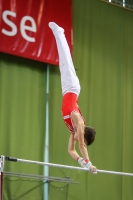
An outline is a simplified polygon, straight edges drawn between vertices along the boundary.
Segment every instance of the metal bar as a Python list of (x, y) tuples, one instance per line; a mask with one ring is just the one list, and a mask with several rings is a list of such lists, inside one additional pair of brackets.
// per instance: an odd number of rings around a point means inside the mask
[(20, 177), (34, 178), (37, 179), (45, 179), (49, 178), (50, 179), (54, 179), (54, 178), (58, 180), (68, 180), (66, 181), (70, 180), (68, 181), (73, 181), (73, 179), (66, 178), (54, 177), (45, 176), (33, 174), (27, 174), (23, 173), (15, 172), (4, 171), (4, 174), (8, 176), (15, 176), (13, 175)]
[(113, 0), (109, 1), (111, 0), (101, 0), (99, 1), (104, 2), (118, 7), (123, 8), (125, 9), (133, 12), (133, 6), (122, 2), (116, 1), (118, 0), (112, 1)]
[[(44, 162), (49, 162), (49, 65), (47, 64), (46, 82), (46, 122), (45, 126), (46, 124), (45, 135), (45, 140), (44, 155)], [(44, 184), (43, 196), (43, 200), (48, 200), (48, 193), (49, 187), (48, 189), (49, 185), (48, 184)], [(49, 176), (49, 167), (45, 165), (44, 166), (44, 176)]]
[(2, 196), (3, 189), (3, 176), (4, 166), (5, 158), (2, 154), (2, 156), (0, 156), (0, 200), (2, 200), (2, 199), (3, 194)]
[(100, 170), (96, 170), (100, 173), (112, 174), (117, 175), (129, 176), (133, 176), (133, 173), (129, 173), (121, 172), (114, 171)]
[(2, 200), (2, 176), (1, 163), (1, 159), (0, 161), (0, 200)]
[[(32, 164), (36, 164), (49, 166), (54, 167), (69, 169), (75, 170), (86, 171), (90, 171), (86, 168), (84, 168), (71, 166), (58, 164), (50, 163), (36, 161), (21, 159), (17, 158), (5, 157), (5, 159), (9, 161), (13, 161), (13, 160), (18, 162), (22, 162)], [(97, 169), (97, 172), (100, 173), (112, 174), (119, 175), (129, 176), (133, 176), (133, 173), (118, 172), (114, 171), (101, 170)]]
[(2, 200), (2, 190), (3, 178), (3, 172), (0, 171), (0, 200)]
[(47, 180), (49, 182), (60, 182), (72, 184), (80, 184), (80, 182), (76, 182), (72, 180), (74, 179), (65, 178), (53, 177), (49, 177), (38, 175), (30, 174), (26, 174), (22, 173), (14, 172), (5, 171), (4, 173), (5, 177), (8, 176), (13, 177), (24, 178), (38, 180), (42, 181)]

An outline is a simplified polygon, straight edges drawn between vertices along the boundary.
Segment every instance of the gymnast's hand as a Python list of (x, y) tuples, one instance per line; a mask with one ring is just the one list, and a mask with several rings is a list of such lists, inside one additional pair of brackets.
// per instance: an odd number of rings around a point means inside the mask
[(78, 163), (82, 166), (80, 167), (87, 168), (88, 168), (91, 173), (96, 174), (97, 174), (97, 168), (95, 166), (94, 167), (90, 161), (85, 161), (83, 158), (79, 157), (78, 159)]
[(89, 169), (89, 171), (93, 174), (97, 174), (97, 168), (95, 166), (91, 165)]
[(90, 161), (88, 161), (85, 166), (87, 167), (85, 168), (88, 168), (91, 173), (96, 174), (97, 174), (97, 168), (95, 166), (94, 167)]

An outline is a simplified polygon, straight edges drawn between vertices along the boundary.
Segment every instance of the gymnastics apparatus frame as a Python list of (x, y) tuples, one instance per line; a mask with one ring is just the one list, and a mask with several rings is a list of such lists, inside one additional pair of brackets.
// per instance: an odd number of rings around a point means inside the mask
[[(11, 176), (27, 177), (27, 174), (25, 174), (9, 172), (4, 171), (4, 167), (5, 161), (17, 162), (21, 162), (31, 164), (45, 165), (45, 166), (61, 168), (76, 170), (85, 171), (90, 171), (87, 168), (77, 167), (65, 165), (50, 163), (36, 161), (30, 160), (21, 159), (17, 158), (10, 157), (1, 155), (0, 158), (0, 200), (2, 200), (2, 189), (4, 173), (7, 176), (13, 175)], [(36, 175), (28, 175), (28, 177), (33, 178), (38, 178), (40, 180), (46, 180), (50, 181), (63, 182), (70, 183), (79, 184), (79, 182), (74, 182), (73, 179), (65, 178), (52, 177), (48, 177)], [(118, 172), (114, 171), (101, 170), (97, 169), (97, 173), (101, 173), (110, 174), (126, 176), (133, 176), (133, 173)]]

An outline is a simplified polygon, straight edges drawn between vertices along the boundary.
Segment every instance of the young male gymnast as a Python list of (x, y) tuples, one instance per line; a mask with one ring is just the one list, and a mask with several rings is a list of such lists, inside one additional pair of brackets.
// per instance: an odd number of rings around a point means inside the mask
[[(69, 139), (68, 148), (68, 152), (72, 157), (73, 158), (78, 161), (78, 162), (82, 167), (87, 168), (92, 173), (96, 174), (97, 170), (95, 166), (93, 166), (89, 158), (88, 152), (86, 146), (90, 145), (94, 140), (95, 139), (95, 135), (96, 133), (94, 129), (88, 126), (85, 126), (85, 122), (81, 112), (78, 106), (78, 97), (80, 93), (80, 85), (79, 80), (76, 74), (71, 56), (69, 47), (66, 40), (64, 33), (64, 29), (60, 27), (55, 23), (53, 22), (49, 22), (49, 26), (51, 29), (53, 33), (55, 38), (58, 51), (59, 59), (59, 67), (61, 76), (62, 96), (63, 94), (62, 107), (62, 115), (65, 123), (71, 133)], [(78, 143), (79, 149), (82, 156), (83, 157), (80, 157), (75, 149), (75, 145), (77, 141)]]

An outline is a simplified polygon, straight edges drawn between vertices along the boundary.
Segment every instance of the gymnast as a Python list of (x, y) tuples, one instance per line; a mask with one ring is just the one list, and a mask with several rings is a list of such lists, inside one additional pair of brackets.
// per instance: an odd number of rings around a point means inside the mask
[[(69, 139), (68, 148), (68, 152), (72, 157), (74, 159), (83, 167), (88, 169), (91, 173), (96, 174), (98, 169), (94, 166), (93, 166), (89, 158), (88, 152), (86, 146), (91, 145), (95, 138), (96, 133), (94, 129), (92, 127), (86, 126), (85, 127), (85, 122), (81, 112), (78, 105), (78, 97), (80, 93), (80, 85), (79, 80), (76, 74), (71, 56), (69, 47), (67, 43), (66, 38), (64, 34), (64, 29), (60, 27), (55, 23), (53, 22), (49, 22), (49, 26), (54, 34), (58, 51), (59, 59), (59, 66), (61, 77), (61, 83), (63, 99), (62, 102), (62, 113), (63, 119), (67, 127), (71, 133)], [(82, 156), (83, 157), (80, 157), (75, 149), (76, 142), (78, 142), (79, 149)]]

